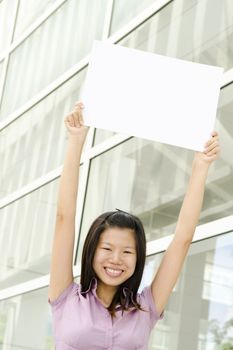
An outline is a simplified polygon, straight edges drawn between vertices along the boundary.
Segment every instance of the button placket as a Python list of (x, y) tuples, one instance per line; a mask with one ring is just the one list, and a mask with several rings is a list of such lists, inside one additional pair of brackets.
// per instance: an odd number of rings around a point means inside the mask
[(110, 315), (108, 311), (107, 318), (107, 350), (111, 350), (112, 348), (113, 331), (113, 324), (111, 315)]

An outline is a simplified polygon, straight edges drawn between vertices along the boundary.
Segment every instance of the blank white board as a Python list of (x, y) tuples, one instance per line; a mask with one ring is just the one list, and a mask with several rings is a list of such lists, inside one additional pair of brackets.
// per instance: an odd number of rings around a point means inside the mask
[(91, 54), (86, 78), (80, 100), (84, 103), (85, 107), (83, 113), (85, 125), (152, 140), (193, 150), (203, 151), (203, 145), (209, 139), (214, 126), (223, 68), (201, 64), (155, 54), (95, 40)]

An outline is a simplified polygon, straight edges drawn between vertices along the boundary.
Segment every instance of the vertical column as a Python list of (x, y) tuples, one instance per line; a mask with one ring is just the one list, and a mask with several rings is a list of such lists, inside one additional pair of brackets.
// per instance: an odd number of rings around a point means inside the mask
[(187, 258), (186, 264), (185, 268), (186, 268), (183, 286), (183, 292), (182, 303), (180, 313), (180, 321), (178, 337), (178, 343), (177, 350), (198, 350), (198, 341), (200, 321), (201, 316), (203, 282), (205, 265), (205, 254), (196, 254), (198, 255), (193, 255)]
[(17, 0), (13, 2), (14, 4), (12, 14), (11, 31), (9, 43), (9, 47), (7, 48), (6, 55), (4, 61), (0, 78), (0, 107), (1, 105), (3, 94), (6, 77), (8, 64), (9, 60), (10, 50), (10, 46), (13, 41), (14, 32), (16, 24), (17, 16), (19, 5), (19, 0)]

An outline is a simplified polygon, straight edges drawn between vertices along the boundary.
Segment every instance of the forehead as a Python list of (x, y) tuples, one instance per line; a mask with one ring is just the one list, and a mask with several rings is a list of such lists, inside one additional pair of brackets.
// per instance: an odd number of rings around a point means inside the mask
[(114, 227), (110, 227), (105, 230), (100, 236), (100, 240), (99, 241), (100, 243), (105, 242), (107, 242), (114, 245), (118, 245), (127, 246), (125, 245), (131, 246), (135, 248), (136, 247), (135, 234), (133, 230), (125, 228)]

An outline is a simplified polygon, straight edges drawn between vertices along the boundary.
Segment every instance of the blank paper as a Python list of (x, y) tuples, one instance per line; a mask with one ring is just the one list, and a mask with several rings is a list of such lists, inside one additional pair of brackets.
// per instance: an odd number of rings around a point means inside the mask
[(214, 126), (223, 68), (191, 62), (147, 52), (95, 40), (91, 54), (86, 78), (81, 97), (85, 107), (83, 112), (85, 125), (94, 127), (127, 134), (127, 135), (139, 137), (203, 152), (203, 145), (209, 139)]

